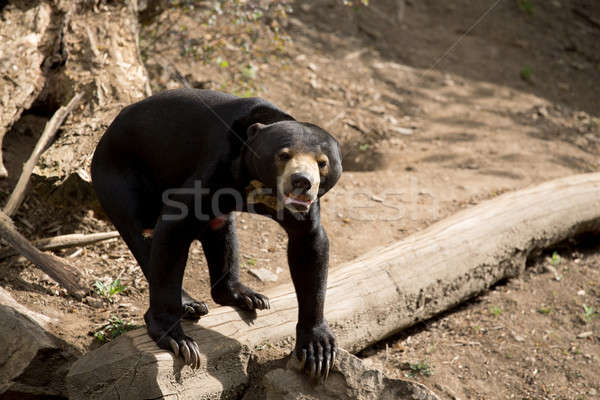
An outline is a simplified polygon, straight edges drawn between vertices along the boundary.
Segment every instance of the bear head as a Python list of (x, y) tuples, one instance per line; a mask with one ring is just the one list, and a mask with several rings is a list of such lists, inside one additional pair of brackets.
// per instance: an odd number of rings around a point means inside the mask
[(266, 125), (261, 123), (252, 124), (247, 130), (247, 144), (249, 149), (246, 160), (246, 166), (249, 177), (257, 180), (277, 194), (277, 200), (282, 202), (283, 206), (291, 212), (307, 212), (312, 204), (334, 186), (342, 174), (342, 157), (339, 143), (332, 135), (315, 125), (291, 120), (285, 120)]

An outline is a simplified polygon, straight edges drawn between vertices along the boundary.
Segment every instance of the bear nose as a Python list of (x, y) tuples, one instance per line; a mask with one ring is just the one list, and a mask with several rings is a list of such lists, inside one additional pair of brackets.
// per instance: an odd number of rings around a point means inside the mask
[(304, 173), (293, 173), (290, 178), (291, 179), (291, 183), (294, 189), (302, 189), (303, 191), (307, 191), (311, 188), (312, 184), (312, 183), (308, 175)]

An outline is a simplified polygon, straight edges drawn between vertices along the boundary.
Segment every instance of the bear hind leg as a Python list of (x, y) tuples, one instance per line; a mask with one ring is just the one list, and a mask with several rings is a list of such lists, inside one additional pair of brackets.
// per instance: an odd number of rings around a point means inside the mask
[[(96, 175), (93, 183), (102, 207), (117, 229), (138, 263), (148, 283), (150, 284), (150, 275), (149, 264), (152, 242), (152, 231), (159, 217), (161, 208), (160, 196), (151, 191), (148, 184), (142, 182), (130, 181), (124, 178), (135, 174), (111, 173), (105, 170), (101, 176)], [(183, 317), (187, 319), (196, 320), (209, 312), (206, 304), (191, 297), (186, 291), (182, 288), (182, 304), (184, 312)], [(158, 199), (154, 203), (151, 199)]]

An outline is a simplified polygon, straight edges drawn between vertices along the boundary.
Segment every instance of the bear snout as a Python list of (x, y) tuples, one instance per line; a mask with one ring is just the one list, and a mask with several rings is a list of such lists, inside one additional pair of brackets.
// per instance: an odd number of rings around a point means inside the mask
[(302, 193), (307, 192), (311, 187), (313, 183), (311, 177), (307, 173), (301, 172), (303, 173), (296, 173), (292, 174), (290, 178), (292, 187), (294, 188), (294, 190)]

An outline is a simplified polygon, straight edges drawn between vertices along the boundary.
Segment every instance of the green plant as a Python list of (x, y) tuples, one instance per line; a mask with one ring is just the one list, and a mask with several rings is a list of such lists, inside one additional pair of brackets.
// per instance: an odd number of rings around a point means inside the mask
[(559, 256), (558, 252), (554, 251), (551, 257), (550, 262), (553, 265), (559, 265), (561, 261), (561, 257)]
[(252, 64), (247, 64), (246, 66), (241, 69), (242, 75), (246, 80), (252, 80), (256, 78), (257, 68)]
[(529, 13), (527, 14), (532, 14), (534, 7), (534, 5), (532, 1), (530, 0), (517, 0), (518, 5), (520, 9), (524, 12)]
[(113, 339), (126, 332), (137, 328), (137, 326), (131, 323), (125, 321), (116, 316), (109, 317), (109, 319), (107, 324), (94, 333), (94, 337), (99, 341), (103, 343), (110, 341)]
[(538, 311), (541, 314), (547, 315), (550, 314), (552, 312), (552, 308), (550, 307), (543, 306), (539, 308)]
[(501, 315), (503, 311), (501, 307), (497, 306), (493, 306), (491, 307), (490, 308), (490, 313), (496, 317), (500, 316)]
[(590, 322), (596, 311), (595, 310), (593, 306), (588, 306), (585, 304), (583, 304), (584, 312), (583, 316), (585, 321), (588, 322)]
[(216, 61), (219, 65), (221, 68), (225, 68), (229, 67), (229, 63), (228, 61), (223, 59), (220, 57), (218, 57)]
[(362, 144), (359, 146), (359, 150), (361, 151), (365, 151), (370, 148), (369, 144)]
[(126, 286), (122, 285), (120, 280), (121, 279), (117, 278), (109, 284), (106, 284), (100, 281), (96, 281), (93, 285), (94, 291), (99, 295), (107, 299), (112, 303), (112, 298), (115, 294), (123, 292), (126, 288)]
[(406, 377), (411, 378), (421, 375), (422, 376), (431, 376), (433, 373), (432, 367), (425, 361), (421, 361), (416, 363), (409, 363), (408, 366), (409, 372), (405, 374)]
[(532, 81), (533, 69), (529, 66), (527, 65), (523, 67), (520, 72), (520, 77), (525, 81), (530, 82)]

